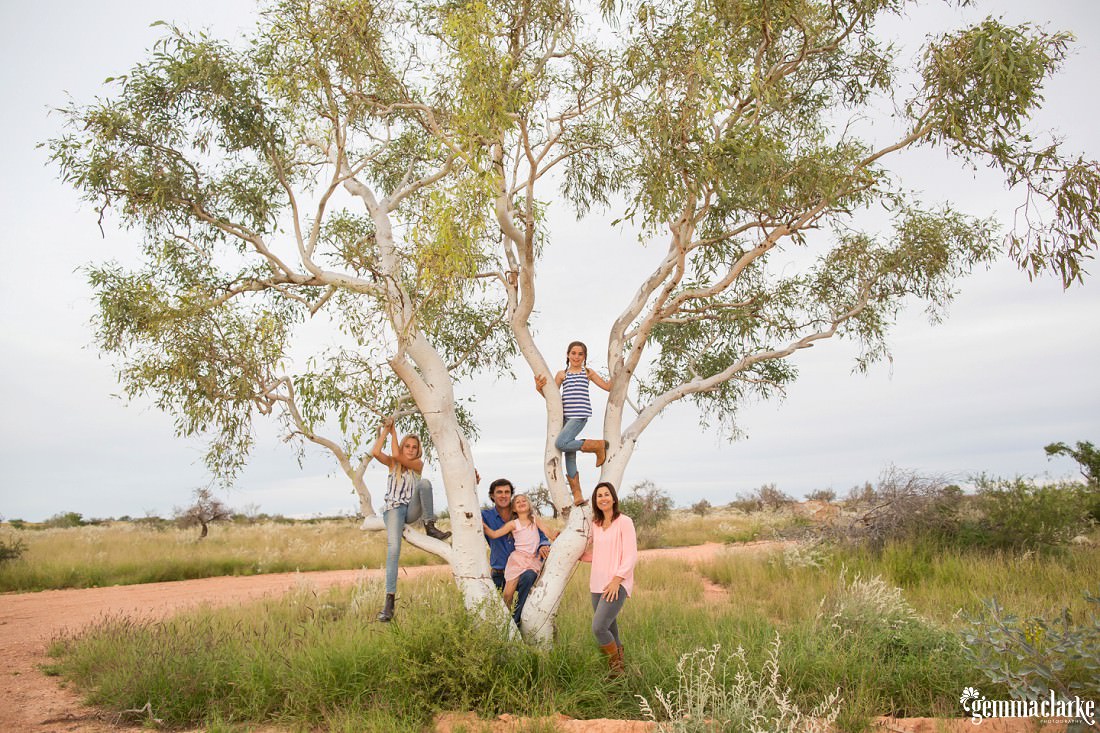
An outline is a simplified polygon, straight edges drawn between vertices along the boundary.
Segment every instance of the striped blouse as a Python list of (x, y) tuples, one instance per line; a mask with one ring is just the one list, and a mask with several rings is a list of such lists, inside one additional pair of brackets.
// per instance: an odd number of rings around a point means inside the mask
[(590, 401), (587, 370), (576, 373), (566, 371), (562, 385), (563, 414), (565, 419), (574, 419), (587, 418), (592, 415), (592, 409)]
[(406, 469), (401, 472), (400, 480), (396, 480), (397, 476), (396, 471), (391, 471), (388, 476), (387, 490), (385, 496), (383, 506), (383, 512), (401, 505), (406, 505), (410, 503), (416, 485), (420, 477), (411, 470)]

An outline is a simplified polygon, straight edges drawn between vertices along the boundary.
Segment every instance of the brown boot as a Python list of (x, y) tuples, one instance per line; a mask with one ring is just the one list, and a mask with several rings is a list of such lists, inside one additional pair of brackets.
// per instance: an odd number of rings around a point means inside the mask
[(387, 593), (385, 597), (384, 607), (377, 617), (378, 621), (385, 622), (389, 622), (394, 617), (395, 609), (395, 594)]
[(567, 476), (567, 481), (572, 491), (574, 502), (574, 506), (584, 506), (587, 502), (582, 493), (579, 478), (579, 474), (572, 476)]
[(624, 668), (618, 645), (613, 641), (605, 645), (600, 646), (600, 650), (608, 657), (609, 673), (611, 677), (620, 677), (624, 672)]
[(438, 529), (435, 525), (434, 520), (429, 520), (424, 522), (425, 532), (428, 536), (442, 541), (448, 539), (453, 534), (449, 531), (443, 531)]
[(606, 458), (606, 452), (609, 447), (608, 441), (604, 440), (597, 440), (585, 439), (580, 450), (586, 453), (594, 453), (596, 456), (596, 467), (602, 466)]

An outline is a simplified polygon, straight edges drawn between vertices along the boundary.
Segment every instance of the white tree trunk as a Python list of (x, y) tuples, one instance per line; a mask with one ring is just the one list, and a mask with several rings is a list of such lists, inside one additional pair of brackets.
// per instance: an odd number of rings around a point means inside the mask
[(450, 375), (438, 352), (421, 336), (413, 336), (408, 346), (408, 354), (416, 362), (416, 371), (402, 358), (391, 363), (410, 391), (426, 422), (434, 444), (448, 501), (452, 535), (450, 562), (455, 581), (463, 595), (465, 608), (487, 620), (503, 622), (509, 616), (491, 579), (483, 531), (483, 525), (476, 490), (477, 485), (472, 454), (459, 426)]
[[(400, 288), (398, 278), (392, 277), (386, 282), (386, 307), (401, 347), (390, 359), (390, 366), (405, 385), (426, 423), (435, 447), (447, 496), (452, 528), (452, 540), (448, 553), (453, 575), (468, 610), (491, 622), (507, 620), (508, 614), (490, 576), (479, 505), (476, 496), (476, 482), (472, 454), (459, 426), (450, 372), (439, 353), (417, 329), (411, 299)], [(388, 206), (379, 203), (369, 188), (356, 181), (350, 180), (344, 184), (350, 192), (363, 200), (374, 222), (383, 272), (394, 273), (399, 271)], [(402, 535), (418, 547), (434, 552), (443, 544), (407, 528)]]
[(480, 507), (476, 497), (476, 480), (472, 458), (458, 429), (458, 423), (455, 419), (452, 427), (443, 429), (443, 433), (450, 433), (452, 440), (441, 440), (444, 436), (432, 431), (447, 497), (452, 531), (452, 570), (455, 580), (463, 595), (465, 608), (486, 618), (503, 618), (507, 616), (501, 597), (491, 579)]
[(525, 604), (521, 620), (521, 631), (525, 640), (532, 644), (547, 648), (553, 644), (556, 615), (568, 583), (587, 545), (591, 520), (591, 507), (585, 506), (572, 508), (565, 526), (554, 543), (537, 582), (532, 589)]
[[(463, 596), (464, 606), (484, 619), (505, 626), (512, 626), (508, 633), (515, 632), (500, 596), (490, 577), (480, 510), (476, 497), (476, 483), (473, 464), (455, 419), (450, 429), (430, 424), (433, 440), (436, 447), (451, 519), (452, 538), (450, 544), (430, 537), (411, 524), (403, 529), (403, 539), (415, 547), (438, 556), (450, 565), (455, 582)], [(385, 532), (384, 517), (375, 514), (373, 510), (361, 523), (362, 530)], [(449, 421), (436, 417), (436, 421), (444, 423)], [(446, 439), (448, 433), (452, 438)]]

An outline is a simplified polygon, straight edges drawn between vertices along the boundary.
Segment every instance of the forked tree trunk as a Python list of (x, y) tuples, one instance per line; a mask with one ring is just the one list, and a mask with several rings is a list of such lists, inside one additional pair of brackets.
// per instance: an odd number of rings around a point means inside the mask
[[(590, 504), (570, 509), (565, 527), (557, 539), (539, 577), (529, 596), (522, 615), (521, 630), (523, 636), (529, 643), (545, 648), (553, 644), (556, 618), (562, 598), (587, 545), (591, 530), (592, 510)], [(601, 469), (590, 470), (588, 474), (594, 478), (584, 481), (585, 472), (581, 470), (582, 490), (586, 497), (590, 496), (595, 485), (601, 481), (608, 481), (619, 488), (629, 456), (609, 454), (607, 460)]]

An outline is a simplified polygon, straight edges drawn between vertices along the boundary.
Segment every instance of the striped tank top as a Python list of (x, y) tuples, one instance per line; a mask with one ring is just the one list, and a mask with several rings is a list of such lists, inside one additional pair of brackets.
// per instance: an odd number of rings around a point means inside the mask
[(592, 414), (592, 408), (590, 402), (587, 371), (572, 373), (566, 371), (562, 386), (563, 414), (565, 419), (589, 418)]

